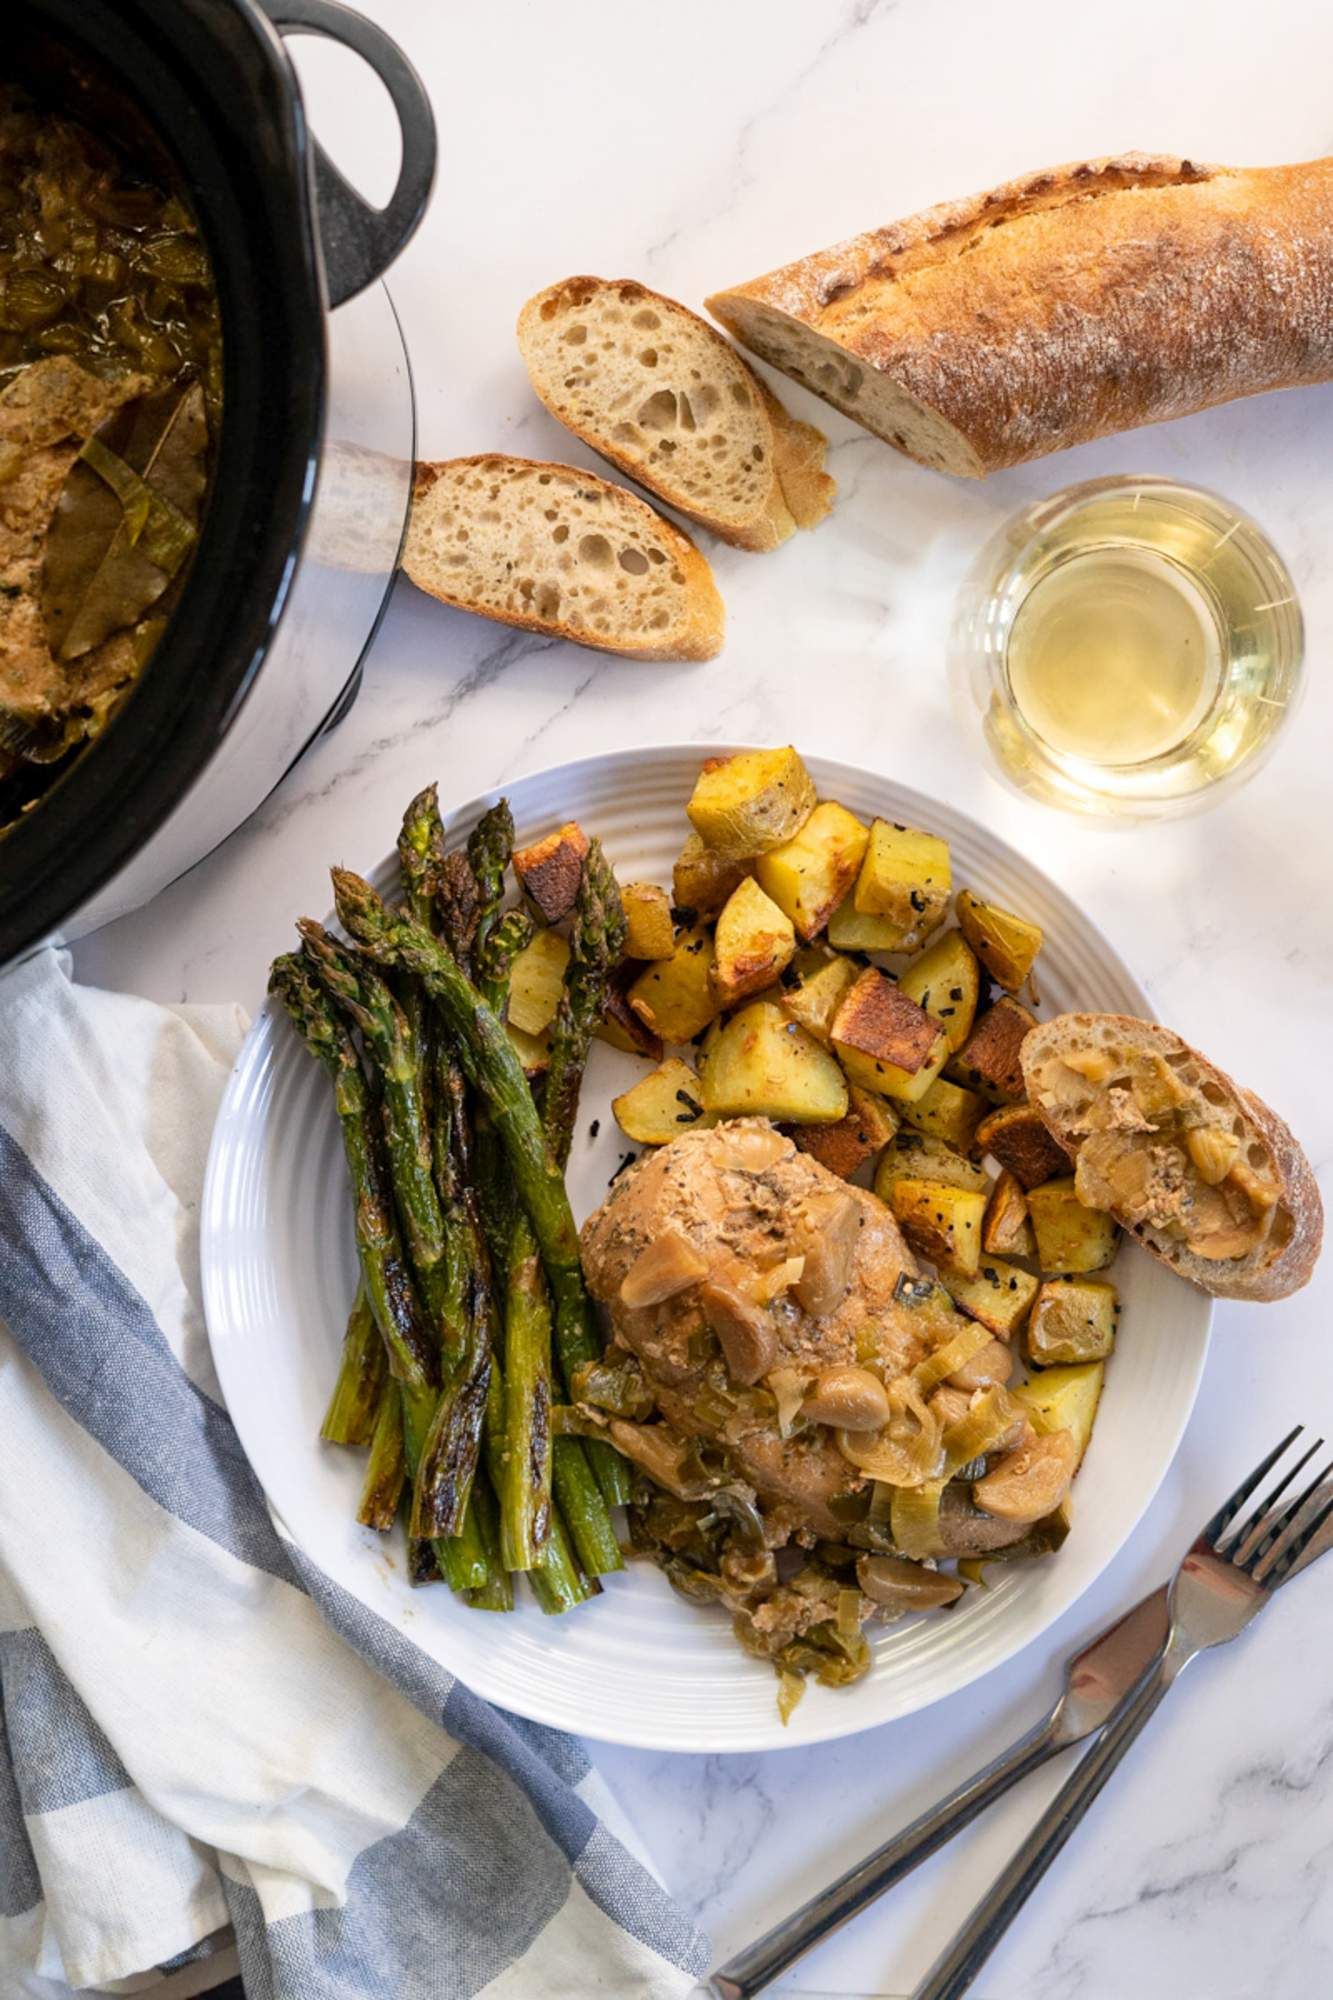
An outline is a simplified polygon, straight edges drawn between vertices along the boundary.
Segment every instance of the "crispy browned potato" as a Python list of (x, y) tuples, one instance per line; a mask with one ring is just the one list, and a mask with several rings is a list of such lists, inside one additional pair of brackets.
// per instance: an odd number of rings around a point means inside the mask
[(827, 1044), (833, 1018), (846, 993), (860, 975), (861, 968), (850, 959), (816, 944), (798, 951), (782, 978), (781, 1003), (789, 1014), (820, 1041)]
[(522, 849), (515, 850), (512, 861), (515, 873), (545, 923), (554, 924), (570, 913), (575, 901), (589, 844), (588, 838), (576, 822), (568, 822), (557, 831)]
[(956, 898), (955, 909), (959, 924), (967, 940), (991, 976), (1007, 991), (1015, 992), (1025, 983), (1043, 942), (1041, 929), (1023, 918), (996, 905), (985, 902), (967, 890), (961, 890)]
[(1012, 1392), (1027, 1408), (1038, 1431), (1044, 1433), (1065, 1429), (1074, 1438), (1080, 1464), (1091, 1437), (1105, 1374), (1105, 1362), (1098, 1361), (1076, 1365), (1047, 1368), (1034, 1378)]
[(1118, 1232), (1114, 1220), (1103, 1211), (1087, 1207), (1078, 1199), (1073, 1176), (1044, 1182), (1028, 1192), (1029, 1210), (1036, 1238), (1038, 1260), (1045, 1273), (1081, 1275), (1098, 1270), (1109, 1264), (1115, 1254)]
[(980, 992), (979, 962), (959, 930), (950, 930), (928, 947), (899, 976), (900, 990), (923, 1007), (943, 1027), (951, 1054), (961, 1050), (972, 1029)]
[(850, 1085), (848, 1115), (835, 1123), (827, 1125), (793, 1125), (784, 1129), (800, 1148), (842, 1179), (850, 1180), (866, 1160), (874, 1157), (894, 1136), (897, 1122), (895, 1113), (887, 1100), (856, 1085)]
[(629, 1006), (665, 1044), (683, 1044), (702, 1031), (717, 1014), (720, 1005), (712, 983), (714, 949), (711, 933), (697, 926), (678, 935), (672, 959), (651, 964), (634, 980), (628, 991)]
[(734, 890), (717, 919), (714, 938), (715, 956), (712, 978), (720, 1000), (726, 1007), (771, 985), (793, 957), (796, 949), (793, 923), (752, 877), (746, 877)]
[(671, 902), (665, 890), (656, 884), (632, 881), (621, 889), (621, 899), (626, 923), (625, 958), (639, 961), (653, 961), (671, 958), (674, 950), (674, 927), (671, 912)]
[(612, 1110), (625, 1135), (639, 1144), (661, 1145), (709, 1120), (702, 1103), (702, 1087), (699, 1076), (684, 1062), (673, 1056), (612, 1101)]
[(849, 892), (829, 918), (826, 931), (828, 943), (839, 951), (864, 953), (873, 952), (897, 952), (915, 948), (914, 940), (905, 941), (900, 928), (894, 920), (886, 916), (860, 914), (855, 907), (854, 892)]
[(853, 814), (833, 800), (819, 803), (798, 833), (790, 840), (760, 856), (755, 865), (755, 875), (767, 894), (787, 913), (800, 937), (807, 940), (821, 931), (856, 880), (869, 837), (867, 829)]
[(536, 1035), (529, 1034), (510, 1020), (506, 1025), (506, 1032), (523, 1066), (525, 1075), (531, 1080), (542, 1075), (549, 1066), (550, 1054), (550, 1032), (549, 1028)]
[(766, 1116), (783, 1123), (833, 1123), (845, 1117), (848, 1107), (847, 1083), (836, 1060), (775, 1005), (757, 1000), (743, 1008), (724, 1025), (710, 1048), (701, 1075), (704, 1108), (720, 1117)]
[(855, 908), (860, 914), (887, 917), (897, 925), (904, 941), (898, 948), (909, 949), (908, 939), (927, 937), (937, 927), (947, 910), (951, 883), (950, 853), (947, 843), (935, 835), (877, 818), (873, 823), (854, 893)]
[(679, 921), (690, 922), (716, 914), (746, 873), (745, 864), (726, 859), (710, 850), (697, 832), (691, 832), (673, 869), (673, 896)]
[(1029, 1257), (1035, 1255), (1035, 1239), (1029, 1216), (1026, 1198), (1021, 1184), (1013, 1173), (1004, 1168), (992, 1186), (982, 1229), (982, 1248), (987, 1254)]
[(507, 1018), (511, 1024), (529, 1036), (540, 1036), (553, 1023), (559, 1004), (570, 954), (569, 944), (558, 931), (541, 929), (514, 959), (510, 977)]
[(947, 1057), (948, 1043), (939, 1025), (916, 1004), (900, 992), (895, 982), (874, 967), (866, 969), (846, 994), (834, 1018), (830, 1032), (832, 1045), (852, 1080), (888, 1096), (911, 1102), (925, 1094)]
[(1107, 1281), (1068, 1277), (1045, 1281), (1037, 1295), (1026, 1333), (1026, 1348), (1029, 1358), (1038, 1365), (1073, 1364), (1106, 1359), (1114, 1347), (1120, 1301), (1115, 1287)]
[(663, 1041), (630, 1006), (628, 996), (629, 973), (633, 973), (631, 967), (609, 984), (604, 1004), (602, 1020), (594, 1031), (595, 1037), (622, 1052), (644, 1056), (655, 1062), (660, 1062), (663, 1055)]
[(745, 752), (726, 758), (706, 761), (686, 807), (688, 817), (707, 847), (726, 860), (744, 861), (788, 842), (809, 818), (816, 805), (815, 786), (794, 746), (786, 746), (771, 750)]
[(942, 1270), (943, 1282), (958, 1305), (1005, 1342), (1011, 1340), (1031, 1309), (1040, 1287), (1037, 1277), (1018, 1266), (997, 1257), (982, 1255), (975, 1275), (967, 1278), (948, 1268)]
[(980, 1017), (950, 1068), (959, 1080), (1000, 1102), (1018, 1102), (1025, 1097), (1025, 1087), (1019, 1053), (1024, 1039), (1036, 1024), (1034, 1015), (1006, 993)]
[(901, 1179), (929, 1180), (948, 1184), (986, 1195), (991, 1184), (984, 1169), (970, 1161), (938, 1137), (921, 1131), (905, 1130), (900, 1132), (887, 1147), (879, 1163), (874, 1180), (874, 1193), (887, 1204), (894, 1184)]
[(921, 1131), (939, 1138), (961, 1153), (970, 1150), (976, 1126), (986, 1107), (984, 1099), (976, 1093), (943, 1077), (937, 1077), (918, 1100), (902, 1102), (902, 1114), (906, 1122)]
[(980, 1228), (985, 1206), (985, 1195), (933, 1181), (904, 1179), (896, 1182), (891, 1191), (890, 1208), (912, 1248), (939, 1265), (949, 1267), (967, 1278), (976, 1275), (980, 1259)]
[(984, 1118), (975, 1130), (974, 1147), (982, 1152), (987, 1152), (1015, 1176), (1025, 1189), (1031, 1189), (1052, 1178), (1069, 1172), (1071, 1163), (1063, 1148), (1051, 1134), (1035, 1108), (1024, 1103), (1001, 1107)]

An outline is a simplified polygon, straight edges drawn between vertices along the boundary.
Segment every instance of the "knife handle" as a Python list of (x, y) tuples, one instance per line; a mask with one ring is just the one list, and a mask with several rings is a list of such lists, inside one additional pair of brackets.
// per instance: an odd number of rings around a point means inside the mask
[(928, 1810), (711, 1975), (709, 1985), (717, 2000), (751, 2000), (813, 1947), (902, 1880), (925, 1859), (950, 1840), (1012, 1786), (1066, 1745), (1054, 1710), (986, 1767), (971, 1776)]
[(1142, 1686), (1071, 1773), (1028, 1836), (911, 1996), (913, 2000), (960, 2000), (1103, 1787), (1125, 1753), (1160, 1704), (1185, 1660), (1168, 1651)]

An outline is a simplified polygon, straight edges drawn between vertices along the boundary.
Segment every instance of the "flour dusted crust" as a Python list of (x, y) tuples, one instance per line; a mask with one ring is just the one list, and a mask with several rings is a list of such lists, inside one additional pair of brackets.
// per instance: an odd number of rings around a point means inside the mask
[(1248, 1256), (1221, 1262), (1195, 1257), (1185, 1245), (1147, 1225), (1133, 1228), (1135, 1239), (1196, 1285), (1217, 1296), (1266, 1301), (1282, 1298), (1302, 1288), (1310, 1280), (1322, 1245), (1323, 1211), (1318, 1187), (1306, 1156), (1283, 1120), (1251, 1092), (1244, 1090), (1174, 1033), (1158, 1025), (1119, 1015), (1067, 1014), (1038, 1025), (1023, 1043), (1022, 1060), (1029, 1096), (1055, 1138), (1076, 1158), (1081, 1143), (1062, 1107), (1044, 1104), (1040, 1078), (1048, 1063), (1093, 1048), (1148, 1052), (1176, 1062), (1186, 1058), (1200, 1082), (1218, 1094), (1212, 1100), (1233, 1114), (1245, 1133), (1264, 1149), (1281, 1190), (1281, 1209), (1290, 1221), (1282, 1241), (1265, 1240)]
[(914, 458), (944, 470), (976, 476), (1127, 428), (1174, 418), (1240, 396), (1333, 378), (1333, 159), (1255, 170), (1207, 166), (1182, 158), (1133, 153), (1055, 168), (864, 234), (709, 299), (708, 308), (739, 341)]

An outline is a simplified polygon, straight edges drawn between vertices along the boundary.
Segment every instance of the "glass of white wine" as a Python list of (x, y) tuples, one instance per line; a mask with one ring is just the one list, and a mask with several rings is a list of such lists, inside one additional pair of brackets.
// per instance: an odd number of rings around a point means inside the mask
[(1084, 813), (1139, 819), (1191, 811), (1258, 770), (1298, 692), (1303, 654), (1303, 622), (1292, 580), (1278, 553), (1253, 521), (1211, 493), (1162, 479), (1126, 477), (1069, 488), (1013, 517), (982, 552), (964, 587), (953, 632), (951, 670), (981, 714), (986, 739), (1007, 780), (1028, 795)]

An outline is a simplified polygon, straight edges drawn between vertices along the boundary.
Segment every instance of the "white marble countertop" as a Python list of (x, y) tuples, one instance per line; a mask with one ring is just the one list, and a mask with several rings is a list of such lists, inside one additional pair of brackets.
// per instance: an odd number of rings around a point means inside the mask
[[(444, 611), (400, 582), (352, 713), (227, 845), (150, 907), (78, 948), (82, 977), (159, 997), (257, 999), (294, 910), (325, 908), (329, 859), (377, 857), (391, 845), (401, 801), (431, 777), (451, 799), (574, 755), (657, 740), (782, 740), (884, 769), (980, 814), (1080, 900), (1145, 982), (1161, 1015), (1290, 1114), (1328, 1185), (1333, 1119), (1327, 1036), (1332, 985), (1333, 566), (1333, 389), (1269, 398), (1099, 445), (975, 486), (925, 473), (792, 389), (791, 404), (830, 429), (840, 502), (828, 524), (767, 557), (709, 548), (730, 613), (726, 653), (704, 668), (647, 667), (553, 645)], [(1333, 14), (1307, 0), (1123, 0), (1110, 12), (1035, 0), (1016, 11), (979, 0), (678, 1), (672, 8), (504, 0), (472, 9), (365, 0), (424, 72), (442, 127), (442, 171), (428, 220), (391, 279), (413, 358), (426, 456), (495, 448), (593, 462), (534, 402), (511, 338), (516, 308), (536, 287), (573, 270), (639, 276), (687, 301), (854, 231), (1048, 163), (1136, 146), (1258, 164), (1333, 150), (1325, 77), (1333, 60)], [(942, 662), (952, 592), (983, 535), (1025, 499), (1093, 473), (1165, 472), (1216, 487), (1257, 515), (1287, 556), (1306, 604), (1311, 682), (1299, 717), (1254, 785), (1207, 815), (1163, 828), (1112, 832), (1066, 820), (1003, 792), (951, 718)], [(1304, 1579), (1240, 1649), (1198, 1665), (1109, 1789), (979, 1982), (982, 2000), (1252, 2000), (1333, 1992), (1333, 1707), (1328, 1672), (1332, 1576)], [(663, 1877), (724, 1952), (738, 1946), (1016, 1734), (1048, 1701), (1064, 1653), (1157, 1580), (1213, 1502), (1297, 1416), (1333, 1425), (1333, 1259), (1306, 1294), (1280, 1307), (1221, 1306), (1207, 1379), (1177, 1464), (1128, 1549), (1046, 1639), (976, 1688), (907, 1722), (816, 1750), (740, 1758), (594, 1753)], [(785, 1994), (904, 1995), (1056, 1785), (1041, 1775), (893, 1897), (788, 1976)], [(302, 49), (316, 126), (344, 165), (382, 197), (393, 166), (390, 113), (337, 50)]]

